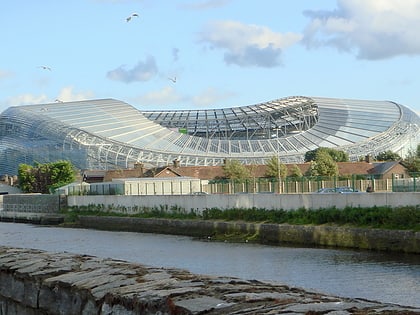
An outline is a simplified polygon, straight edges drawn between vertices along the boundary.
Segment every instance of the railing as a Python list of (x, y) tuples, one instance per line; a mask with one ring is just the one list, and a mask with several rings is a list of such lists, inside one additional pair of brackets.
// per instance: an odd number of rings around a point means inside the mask
[(395, 192), (420, 192), (420, 173), (411, 173), (409, 174), (413, 177), (409, 178), (402, 178), (404, 179), (399, 178), (396, 174), (393, 174), (392, 179), (392, 191)]
[[(280, 179), (280, 185), (277, 178), (261, 178), (238, 180), (229, 180), (227, 179), (210, 181), (206, 191), (210, 193), (220, 193), (224, 194), (241, 193), (312, 193), (324, 188), (330, 188), (334, 190), (338, 190), (343, 187), (348, 187), (355, 191), (366, 192), (370, 186), (371, 191), (399, 191), (392, 188), (399, 182), (389, 179), (361, 178), (362, 176), (354, 175), (348, 178), (330, 177), (304, 177)], [(417, 190), (404, 190), (399, 186), (400, 191), (418, 191), (420, 184), (417, 177)]]
[(390, 179), (361, 178), (363, 176), (355, 175), (348, 178), (332, 177), (309, 177), (287, 178), (278, 182), (278, 178), (258, 178), (238, 180), (220, 179), (221, 180), (203, 181), (195, 187), (189, 186), (174, 187), (173, 185), (158, 183), (147, 185), (141, 190), (137, 187), (129, 187), (136, 184), (126, 184), (125, 189), (123, 184), (113, 184), (105, 183), (97, 185), (87, 186), (81, 185), (73, 186), (68, 188), (68, 195), (168, 195), (191, 194), (201, 192), (205, 193), (218, 194), (257, 193), (284, 193), (291, 194), (312, 193), (317, 192), (322, 189), (329, 188), (333, 191), (341, 191), (344, 186), (347, 191), (352, 190), (354, 191), (365, 192), (369, 190), (379, 192), (420, 192), (420, 173), (414, 173), (411, 178), (399, 179), (396, 174)]

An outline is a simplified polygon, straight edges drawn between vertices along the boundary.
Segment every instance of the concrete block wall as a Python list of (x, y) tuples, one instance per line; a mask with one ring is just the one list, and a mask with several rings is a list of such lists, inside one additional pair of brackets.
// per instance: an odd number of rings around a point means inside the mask
[(315, 209), (334, 207), (341, 209), (348, 207), (363, 207), (386, 206), (396, 207), (403, 206), (416, 206), (420, 204), (420, 193), (413, 192), (399, 193), (384, 192), (384, 193), (319, 194), (238, 194), (228, 195), (220, 194), (198, 195), (172, 195), (150, 196), (68, 196), (68, 206), (78, 206), (101, 205), (112, 209), (124, 208), (127, 213), (131, 213), (136, 212), (136, 208), (146, 207), (147, 208), (159, 207), (176, 208), (181, 208), (187, 211), (193, 210), (200, 214), (204, 209), (216, 208), (220, 209), (243, 208), (254, 208), (272, 209), (295, 210), (300, 208)]

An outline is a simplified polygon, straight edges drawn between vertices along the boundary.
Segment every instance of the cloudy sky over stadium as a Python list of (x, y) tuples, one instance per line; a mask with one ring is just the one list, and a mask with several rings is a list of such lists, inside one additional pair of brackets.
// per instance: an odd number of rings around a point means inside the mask
[(420, 113), (420, 42), (418, 34), (420, 27), (420, 0), (298, 0), (290, 1), (268, 0), (52, 0), (4, 0), (0, 12), (0, 111), (17, 105), (104, 98), (115, 98), (126, 102), (141, 110), (156, 109), (197, 109), (230, 107), (253, 104), (294, 95), (381, 100), (391, 100), (407, 106)]

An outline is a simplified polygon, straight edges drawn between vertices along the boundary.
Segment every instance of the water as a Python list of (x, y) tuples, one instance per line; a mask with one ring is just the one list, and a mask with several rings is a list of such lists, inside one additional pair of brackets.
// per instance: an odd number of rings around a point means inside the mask
[(36, 226), (31, 225), (0, 222), (0, 245), (14, 247), (33, 248), (55, 252), (65, 251), (75, 253), (92, 255), (105, 258), (114, 258), (159, 267), (172, 267), (185, 269), (197, 274), (228, 276), (265, 281), (273, 281), (288, 285), (339, 296), (366, 299), (411, 306), (420, 307), (420, 255), (410, 255), (363, 251), (268, 246), (245, 243), (240, 244), (199, 241), (189, 237), (123, 232), (116, 232)]

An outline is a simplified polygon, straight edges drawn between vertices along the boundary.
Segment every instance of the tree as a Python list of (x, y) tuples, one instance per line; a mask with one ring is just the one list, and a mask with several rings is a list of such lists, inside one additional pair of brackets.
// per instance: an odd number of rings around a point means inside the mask
[(314, 161), (318, 152), (323, 152), (331, 156), (332, 160), (336, 162), (347, 162), (349, 161), (349, 157), (347, 153), (343, 151), (334, 149), (332, 148), (321, 147), (314, 150), (308, 151), (305, 154), (305, 162), (309, 162)]
[(224, 176), (229, 179), (245, 179), (250, 177), (250, 171), (243, 165), (237, 160), (226, 160), (225, 166), (224, 164), (223, 166)]
[(410, 172), (420, 172), (420, 160), (419, 151), (416, 152), (418, 153), (412, 152), (410, 151), (405, 159), (401, 161), (401, 164)]
[(267, 168), (265, 174), (266, 177), (274, 178), (278, 178), (280, 173), (280, 178), (284, 179), (287, 175), (287, 168), (284, 164), (279, 161), (278, 157), (274, 156), (266, 163)]
[(328, 153), (322, 151), (318, 151), (315, 158), (311, 163), (311, 166), (309, 170), (309, 175), (314, 176), (337, 176), (339, 172), (338, 171), (338, 165)]
[(34, 166), (32, 166), (25, 164), (20, 164), (18, 170), (18, 179), (20, 188), (25, 192), (32, 193), (48, 193), (52, 190), (70, 183), (75, 180), (75, 171), (73, 165), (68, 161), (61, 160), (54, 162), (42, 164), (36, 162)]
[(295, 164), (291, 167), (290, 174), (289, 176), (293, 178), (299, 178), (303, 176), (301, 169)]
[(396, 153), (390, 150), (389, 150), (382, 152), (375, 156), (375, 160), (380, 161), (397, 161), (401, 160), (401, 157)]
[(21, 189), (25, 192), (33, 192), (34, 188), (33, 186), (36, 180), (34, 172), (32, 166), (25, 164), (20, 164), (18, 168), (18, 182)]

